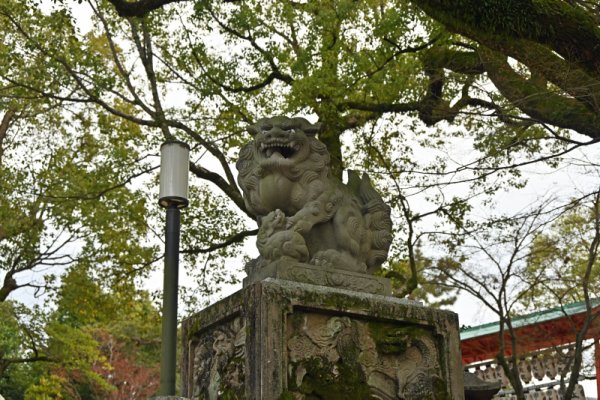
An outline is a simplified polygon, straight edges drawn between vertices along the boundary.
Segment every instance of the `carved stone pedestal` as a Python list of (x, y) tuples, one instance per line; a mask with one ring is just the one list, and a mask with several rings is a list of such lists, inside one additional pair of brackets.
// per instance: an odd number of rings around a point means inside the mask
[(244, 287), (251, 285), (253, 283), (269, 278), (330, 287), (374, 294), (387, 295), (391, 295), (391, 285), (389, 279), (370, 274), (357, 273), (340, 269), (327, 268), (294, 261), (278, 260), (258, 270), (251, 274), (243, 280)]
[(454, 313), (426, 308), (416, 303), (386, 296), (268, 278), (245, 288), (184, 321), (183, 326), (184, 349), (182, 379), (184, 396), (193, 399), (286, 399), (360, 400), (364, 399), (453, 400), (463, 399), (463, 375), (459, 347), (458, 320)]

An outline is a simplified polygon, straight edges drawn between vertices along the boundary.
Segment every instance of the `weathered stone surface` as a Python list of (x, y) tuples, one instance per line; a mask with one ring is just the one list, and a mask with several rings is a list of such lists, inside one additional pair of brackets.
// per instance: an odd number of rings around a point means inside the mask
[(257, 246), (261, 257), (248, 265), (246, 271), (249, 276), (260, 272), (261, 268), (277, 260), (295, 261), (323, 267), (363, 273), (377, 271), (385, 260), (392, 240), (390, 208), (372, 186), (369, 177), (365, 174), (361, 177), (352, 171), (348, 171), (348, 183), (344, 184), (330, 173), (330, 157), (324, 144), (315, 138), (320, 126), (311, 124), (303, 118), (274, 117), (261, 119), (247, 130), (254, 135), (254, 140), (242, 148), (236, 166), (239, 172), (238, 179), (248, 210), (257, 216), (259, 227)]
[(244, 279), (244, 287), (256, 282), (268, 278), (274, 278), (278, 279), (345, 289), (376, 294), (387, 295), (391, 295), (391, 284), (389, 279), (367, 274), (361, 274), (343, 270), (319, 267), (297, 262), (287, 262), (280, 260), (272, 263), (258, 270), (253, 274)]
[(184, 321), (183, 326), (184, 355), (182, 376), (183, 382), (183, 395), (193, 399), (343, 399), (347, 400), (378, 399), (427, 400), (463, 399), (463, 374), (459, 349), (458, 320), (456, 314), (424, 307), (417, 303), (391, 297), (269, 278), (247, 287)]

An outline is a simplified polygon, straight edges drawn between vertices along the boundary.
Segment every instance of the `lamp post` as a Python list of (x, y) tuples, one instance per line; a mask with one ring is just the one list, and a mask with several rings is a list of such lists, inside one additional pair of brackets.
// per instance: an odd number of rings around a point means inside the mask
[(161, 358), (159, 395), (168, 396), (175, 395), (176, 363), (177, 316), (178, 282), (179, 252), (180, 228), (180, 209), (188, 206), (188, 197), (189, 146), (183, 142), (175, 141), (166, 141), (161, 146), (160, 184), (159, 205), (166, 209), (166, 224), (163, 301)]

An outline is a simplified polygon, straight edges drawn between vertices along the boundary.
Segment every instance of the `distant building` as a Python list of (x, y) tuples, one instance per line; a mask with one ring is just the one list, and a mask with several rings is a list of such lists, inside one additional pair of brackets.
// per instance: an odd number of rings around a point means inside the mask
[[(535, 399), (542, 398), (559, 400), (558, 389), (561, 373), (567, 366), (569, 359), (574, 355), (574, 345), (577, 332), (580, 331), (586, 318), (586, 307), (584, 302), (578, 302), (518, 317), (512, 317), (511, 322), (516, 336), (516, 352), (518, 356), (518, 369), (528, 398)], [(512, 394), (507, 379), (502, 368), (497, 364), (496, 359), (499, 349), (499, 336), (500, 328), (498, 321), (474, 327), (461, 328), (461, 343), (462, 359), (465, 370), (474, 373), (481, 379), (488, 381), (502, 381), (503, 389), (495, 398), (500, 399), (510, 399)], [(596, 385), (600, 394), (600, 318), (595, 318), (586, 333), (585, 340), (594, 346), (594, 355), (596, 371)], [(505, 345), (505, 357), (513, 354), (508, 328), (505, 327), (504, 341)], [(600, 312), (600, 299), (593, 299), (592, 304), (592, 315), (598, 316)], [(586, 399), (582, 385), (578, 385), (573, 399)]]

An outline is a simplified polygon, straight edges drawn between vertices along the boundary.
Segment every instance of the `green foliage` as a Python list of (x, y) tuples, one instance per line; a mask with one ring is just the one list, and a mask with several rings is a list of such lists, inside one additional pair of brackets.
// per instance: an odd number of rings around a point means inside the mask
[[(0, 376), (0, 388), (3, 394), (18, 393), (13, 399), (31, 398), (66, 399), (88, 398), (93, 399), (140, 399), (149, 397), (155, 393), (158, 385), (158, 370), (160, 346), (160, 316), (146, 292), (120, 287), (101, 287), (91, 270), (83, 264), (71, 268), (61, 280), (61, 285), (55, 296), (56, 310), (47, 316), (35, 315), (36, 326), (25, 326), (15, 315), (15, 306), (10, 302), (0, 303), (3, 315), (8, 318), (2, 320), (0, 345), (4, 351), (0, 359), (34, 357), (42, 356), (46, 361), (29, 364), (25, 363), (10, 364)], [(36, 339), (30, 336), (35, 333), (34, 328), (44, 332)], [(34, 342), (36, 354), (27, 346)]]
[[(42, 360), (46, 359), (45, 354), (38, 352), (38, 346), (42, 346), (47, 335), (44, 331), (44, 325), (47, 320), (45, 312), (38, 307), (29, 308), (15, 301), (0, 302), (0, 311), (2, 318), (0, 325), (1, 334), (0, 341), (0, 388), (0, 392), (8, 399), (22, 399), (27, 388), (43, 373), (43, 369), (38, 368), (43, 364)], [(31, 363), (26, 362), (31, 359)], [(39, 359), (40, 363), (36, 363)]]
[[(99, 393), (101, 399), (114, 388), (101, 373), (102, 367), (108, 365), (95, 334), (96, 329), (113, 321), (110, 313), (139, 301), (129, 290), (135, 291), (136, 280), (148, 272), (141, 268), (156, 257), (156, 248), (147, 245), (146, 201), (141, 185), (130, 186), (131, 180), (149, 167), (145, 145), (148, 137), (140, 127), (90, 104), (64, 104), (62, 97), (74, 92), (73, 76), (66, 65), (85, 70), (88, 82), (100, 87), (89, 92), (96, 96), (115, 89), (114, 73), (107, 74), (105, 68), (110, 53), (105, 36), (79, 35), (69, 10), (58, 8), (49, 13), (42, 12), (36, 5), (10, 1), (0, 4), (1, 52), (5, 55), (0, 62), (0, 118), (3, 122), (0, 132), (0, 274), (3, 284), (0, 288), (0, 304), (3, 313), (0, 342), (0, 392), (8, 398), (76, 398), (84, 392)], [(33, 286), (37, 295), (49, 293), (59, 309), (53, 314), (47, 309), (31, 309), (5, 299), (9, 296), (17, 296), (21, 286)], [(128, 111), (130, 105), (114, 98), (110, 103), (114, 110)], [(57, 285), (66, 267), (71, 267), (59, 291)], [(113, 290), (122, 294), (116, 297), (105, 294)], [(157, 318), (151, 318), (145, 324), (156, 323)]]
[(76, 329), (82, 326), (101, 324), (106, 324), (116, 313), (119, 307), (119, 303), (113, 294), (106, 293), (92, 278), (92, 271), (88, 268), (82, 267), (72, 268), (72, 269), (61, 278), (61, 288), (57, 291), (56, 298), (57, 309), (56, 316), (59, 322), (66, 326), (71, 326)]
[(0, 391), (6, 400), (23, 400), (26, 392), (31, 385), (36, 382), (36, 378), (40, 372), (36, 367), (35, 363), (26, 363), (24, 364), (18, 364), (10, 366), (2, 376), (0, 376)]
[(19, 353), (23, 339), (22, 334), (19, 329), (19, 322), (15, 315), (13, 302), (6, 302), (0, 303), (0, 358), (10, 358), (14, 357)]
[(94, 367), (106, 363), (106, 359), (101, 353), (97, 342), (92, 335), (91, 328), (74, 328), (68, 325), (52, 322), (46, 327), (49, 338), (47, 352), (55, 359), (60, 361), (60, 366), (57, 371), (60, 371), (65, 377), (62, 387), (67, 392), (71, 385), (77, 384), (87, 387), (92, 387), (94, 392), (99, 393), (110, 392), (113, 388), (101, 375), (94, 371)]
[[(10, 301), (0, 303), (0, 360), (5, 359), (14, 359), (19, 357), (22, 353), (25, 340), (24, 334), (16, 314), (18, 306)], [(6, 366), (5, 373), (0, 373), (0, 393), (7, 399), (20, 399), (25, 391), (34, 374), (29, 365), (17, 365)]]
[[(594, 241), (599, 241), (597, 228), (600, 214), (597, 202), (592, 204), (577, 202), (563, 214), (546, 230), (536, 235), (530, 248), (527, 260), (525, 276), (528, 281), (535, 283), (523, 301), (526, 306), (535, 309), (551, 307), (557, 305), (584, 301), (584, 288), (588, 290), (591, 298), (600, 297), (600, 290), (593, 282), (597, 282), (600, 278), (600, 262), (594, 249)], [(589, 281), (593, 283), (586, 288), (583, 280), (588, 268), (590, 272)]]
[[(417, 288), (408, 296), (413, 299), (419, 300), (432, 307), (439, 307), (451, 305), (455, 302), (458, 289), (452, 286), (447, 277), (449, 275), (453, 275), (460, 268), (460, 263), (448, 257), (441, 258), (436, 261), (423, 255), (420, 249), (415, 252), (415, 261), (417, 273), (416, 278), (419, 284)], [(403, 292), (412, 276), (410, 265), (410, 261), (406, 259), (390, 261), (389, 268), (383, 271), (382, 275), (392, 280), (391, 281), (394, 292)]]
[(49, 375), (47, 376), (41, 376), (36, 384), (29, 387), (25, 393), (24, 400), (61, 400), (65, 399), (62, 393), (61, 387), (64, 383), (65, 379), (56, 375)]

